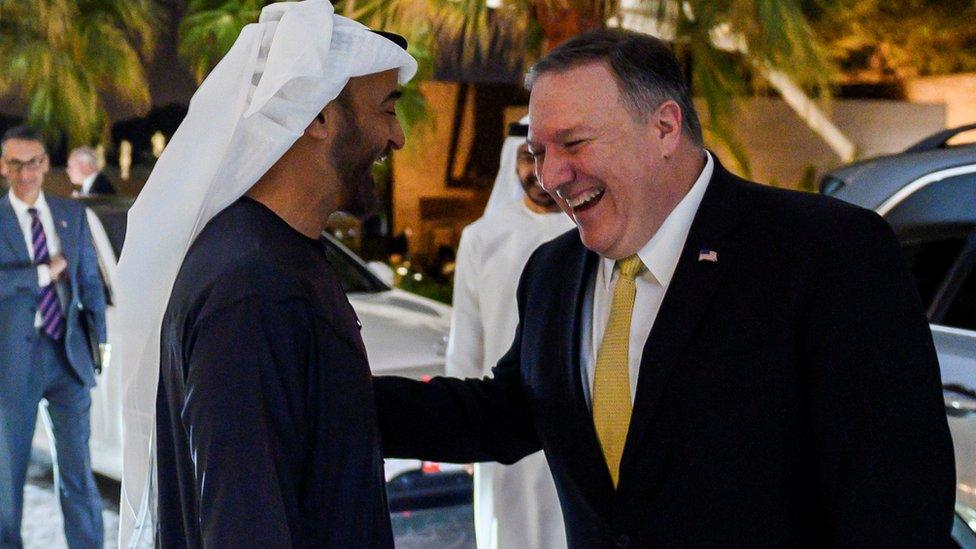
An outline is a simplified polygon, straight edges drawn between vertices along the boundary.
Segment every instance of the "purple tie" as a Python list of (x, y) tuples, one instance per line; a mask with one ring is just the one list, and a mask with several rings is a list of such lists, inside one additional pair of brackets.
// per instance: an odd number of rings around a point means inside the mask
[[(42, 289), (39, 305), (39, 310), (41, 315), (43, 331), (54, 340), (60, 340), (65, 330), (65, 320), (57, 293), (56, 284), (53, 280), (49, 285)], [(50, 257), (45, 233), (37, 212), (36, 208), (29, 208), (28, 211), (31, 216), (31, 226), (34, 255), (34, 263), (37, 265), (50, 263)]]

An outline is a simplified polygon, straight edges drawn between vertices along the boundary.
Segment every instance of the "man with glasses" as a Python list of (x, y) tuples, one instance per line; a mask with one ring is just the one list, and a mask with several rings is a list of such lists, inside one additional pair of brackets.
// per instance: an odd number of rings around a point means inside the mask
[(21, 125), (7, 131), (0, 141), (0, 171), (10, 189), (0, 200), (0, 547), (19, 547), (24, 487), (39, 401), (47, 399), (46, 412), (54, 435), (57, 465), (55, 472), (68, 545), (73, 548), (95, 548), (104, 545), (100, 497), (90, 468), (89, 441), (90, 390), (96, 384), (86, 331), (81, 324), (84, 309), (90, 310), (100, 341), (105, 341), (105, 295), (83, 206), (71, 200), (45, 195), (42, 187), (50, 164), (42, 137), (33, 129)]

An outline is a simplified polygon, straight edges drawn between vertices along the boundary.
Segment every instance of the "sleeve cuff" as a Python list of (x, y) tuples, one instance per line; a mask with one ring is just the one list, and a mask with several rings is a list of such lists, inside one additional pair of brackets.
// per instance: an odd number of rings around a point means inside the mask
[(47, 264), (37, 265), (38, 284), (40, 288), (46, 287), (52, 283), (50, 268)]

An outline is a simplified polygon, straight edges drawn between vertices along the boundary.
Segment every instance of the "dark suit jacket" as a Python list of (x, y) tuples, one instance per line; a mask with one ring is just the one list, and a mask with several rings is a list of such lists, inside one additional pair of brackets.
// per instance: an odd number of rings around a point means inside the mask
[[(510, 463), (541, 447), (545, 450), (561, 502), (571, 547), (641, 546), (946, 546), (951, 528), (954, 484), (952, 447), (943, 408), (937, 359), (921, 305), (891, 230), (878, 215), (828, 198), (773, 189), (741, 180), (717, 164), (643, 353), (636, 396), (617, 489), (611, 483), (582, 390), (579, 335), (585, 284), (599, 257), (584, 248), (575, 230), (539, 247), (525, 267), (518, 292), (520, 323), (511, 349), (486, 380), (437, 379), (425, 384), (398, 378), (374, 379), (386, 455), (458, 462), (492, 460)], [(717, 251), (718, 263), (698, 260), (702, 249)]]
[[(41, 289), (38, 285), (36, 266), (31, 262), (22, 231), (6, 193), (0, 196), (0, 380), (7, 384), (19, 383), (27, 379), (31, 369), (31, 342), (38, 335), (34, 325)], [(61, 252), (68, 262), (67, 281), (60, 283), (63, 291), (67, 292), (69, 302), (65, 314), (66, 318), (65, 349), (72, 368), (82, 382), (89, 386), (94, 385), (95, 381), (87, 336), (81, 325), (81, 309), (85, 308), (94, 312), (100, 341), (105, 341), (105, 292), (83, 205), (73, 200), (45, 195), (53, 217), (61, 244)]]
[(116, 189), (108, 178), (102, 173), (98, 173), (89, 190), (87, 195), (116, 195)]

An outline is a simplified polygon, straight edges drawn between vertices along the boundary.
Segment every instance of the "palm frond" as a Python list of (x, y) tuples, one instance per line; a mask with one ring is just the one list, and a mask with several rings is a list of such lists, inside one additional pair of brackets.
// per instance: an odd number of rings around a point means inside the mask
[(157, 35), (156, 13), (149, 0), (131, 0), (125, 4), (104, 0), (10, 0), (0, 3), (0, 65), (5, 76), (0, 87), (6, 93), (15, 93), (26, 101), (27, 120), (56, 142), (66, 133), (70, 145), (91, 144), (108, 136), (108, 123), (103, 96), (111, 93), (137, 109), (149, 108), (149, 95), (140, 52), (151, 55)]

